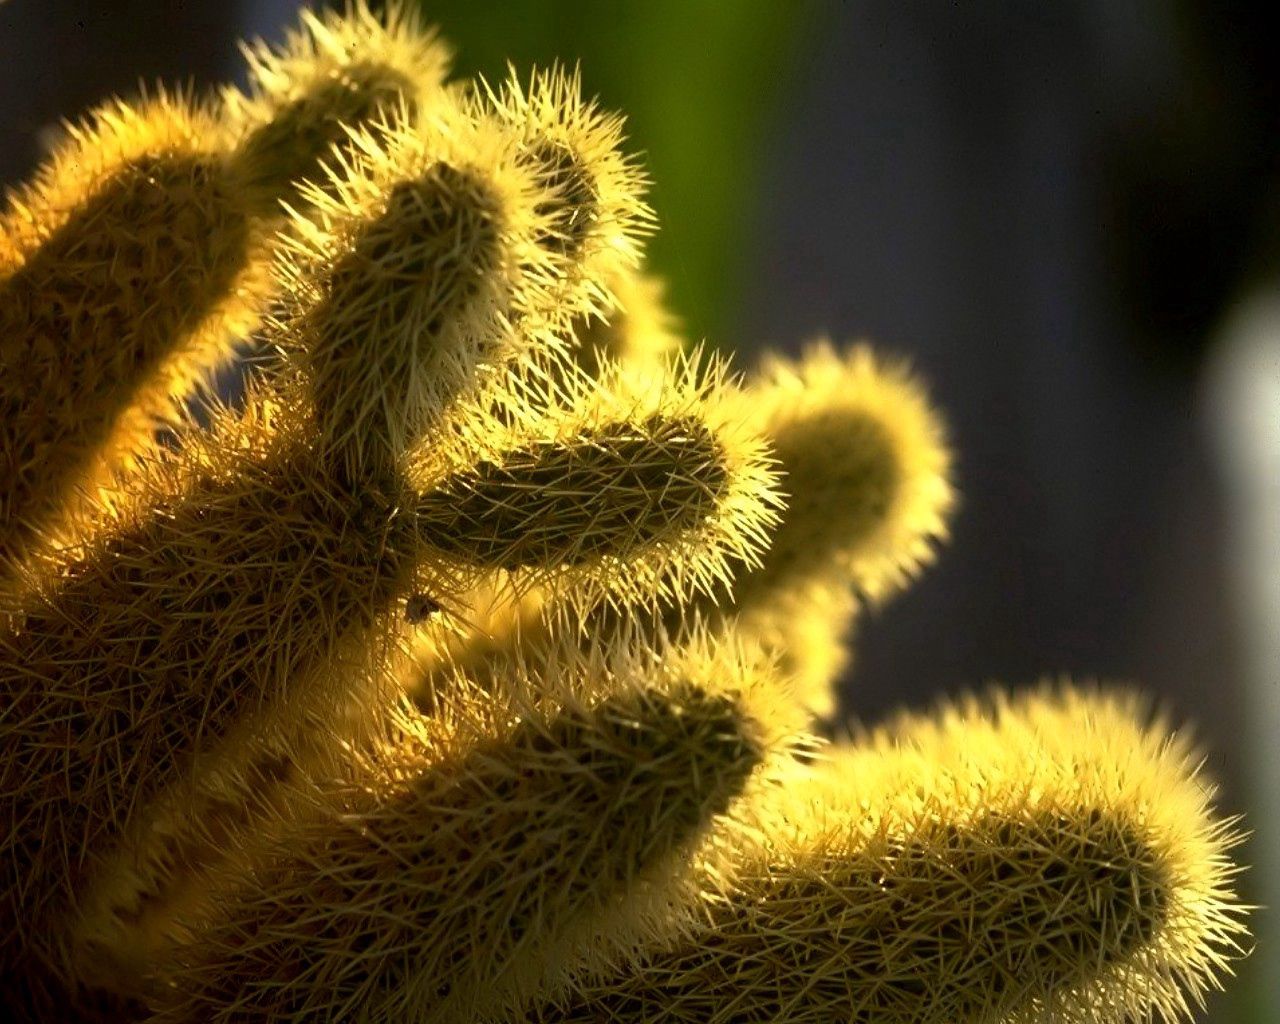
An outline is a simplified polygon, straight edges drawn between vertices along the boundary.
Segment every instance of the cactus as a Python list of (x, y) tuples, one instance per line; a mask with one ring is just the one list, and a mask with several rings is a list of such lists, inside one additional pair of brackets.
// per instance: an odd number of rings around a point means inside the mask
[[(932, 557), (954, 499), (944, 430), (911, 374), (865, 349), (818, 344), (797, 362), (772, 357), (741, 385), (721, 358), (686, 353), (642, 253), (653, 219), (618, 117), (583, 97), (579, 76), (553, 68), (497, 83), (445, 83), (449, 48), (397, 3), (376, 15), (358, 1), (339, 14), (307, 15), (282, 49), (247, 48), (253, 86), (208, 100), (174, 92), (100, 107), (2, 214), (0, 293), (0, 999), (12, 1019), (497, 1021), (588, 1020), (1120, 1021), (1188, 1010), (1240, 950), (1243, 908), (1231, 892), (1234, 822), (1214, 817), (1187, 748), (1132, 700), (1078, 687), (973, 701), (830, 746), (808, 734), (814, 714), (829, 714), (857, 608), (898, 591)], [(238, 404), (207, 399), (197, 418), (182, 406), (253, 333), (260, 358)]]
[(6, 372), (0, 382), (0, 575), (47, 539), (76, 536), (80, 495), (110, 488), (115, 474), (154, 445), (158, 424), (180, 422), (181, 403), (234, 355), (235, 345), (256, 325), (272, 292), (270, 235), (282, 224), (280, 201), (302, 187), (301, 178), (323, 177), (321, 161), (350, 128), (369, 125), (409, 102), (427, 107), (440, 91), (449, 53), (397, 3), (383, 23), (360, 2), (342, 19), (308, 15), (282, 52), (246, 47), (254, 89), (250, 95), (225, 89), (220, 104), (164, 91), (138, 105), (112, 99), (68, 131), (69, 138), (9, 206), (0, 223), (0, 328)]
[(855, 744), (836, 746), (819, 765), (795, 769), (775, 795), (751, 808), (755, 829), (709, 844), (703, 901), (689, 924), (630, 963), (579, 981), (568, 995), (532, 1010), (528, 1020), (890, 1022), (1130, 1020), (1157, 1010), (1169, 1020), (1200, 999), (1222, 959), (1238, 952), (1242, 931), (1226, 853), (1240, 841), (1230, 822), (1213, 820), (1186, 741), (1169, 739), (1162, 722), (1148, 726), (1135, 698), (1078, 687), (945, 707), (935, 716), (907, 716)]
[[(448, 707), (428, 720), (410, 706), (393, 706), (384, 732), (368, 752), (348, 764), (346, 781), (314, 789), (320, 808), (281, 836), (268, 864), (237, 890), (229, 914), (177, 950), (157, 1020), (273, 1020), (291, 1017), (456, 1020), (505, 1004), (514, 992), (538, 991), (544, 974), (561, 972), (607, 916), (614, 935), (643, 913), (643, 892), (651, 877), (672, 871), (706, 821), (723, 810), (767, 761), (778, 762), (789, 737), (778, 725), (792, 719), (761, 665), (725, 646), (720, 650), (674, 651), (659, 665), (645, 665), (654, 652), (623, 647), (582, 654), (572, 647), (524, 653), (504, 666), (502, 694), (455, 677)], [(306, 987), (289, 984), (299, 974), (314, 980)], [(318, 914), (329, 922), (318, 933), (311, 924)]]

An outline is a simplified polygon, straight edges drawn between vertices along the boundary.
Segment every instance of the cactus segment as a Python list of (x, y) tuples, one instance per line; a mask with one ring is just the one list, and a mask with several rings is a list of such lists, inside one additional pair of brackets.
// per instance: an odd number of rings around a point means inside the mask
[(557, 66), (532, 72), (526, 85), (512, 67), (498, 90), (482, 83), (471, 98), (476, 110), (491, 113), (521, 140), (522, 159), (548, 194), (540, 209), (551, 222), (540, 238), (544, 248), (569, 258), (576, 271), (565, 281), (569, 293), (582, 293), (592, 311), (599, 312), (613, 301), (607, 285), (638, 266), (641, 240), (652, 231), (653, 215), (643, 198), (649, 180), (637, 164), (622, 153), (623, 119), (582, 98), (580, 75)]
[(272, 339), (310, 386), (322, 445), (353, 477), (395, 466), (406, 450), (432, 432), (452, 403), (498, 378), (493, 369), (525, 359), (546, 358), (561, 347), (552, 328), (573, 312), (551, 296), (557, 282), (566, 272), (563, 259), (546, 253), (537, 241), (547, 222), (536, 210), (543, 193), (518, 163), (514, 140), (490, 122), (478, 121), (456, 108), (437, 119), (437, 129), (389, 124), (351, 135), (355, 153), (333, 170), (329, 189), (304, 188), (312, 213), (297, 216), (276, 268), (285, 288)]
[(0, 563), (17, 560), (50, 536), (69, 530), (82, 496), (110, 483), (114, 474), (152, 446), (158, 423), (173, 420), (182, 399), (210, 369), (231, 356), (230, 337), (254, 322), (258, 300), (267, 290), (264, 241), (232, 186), (222, 131), (207, 111), (182, 95), (160, 93), (136, 107), (113, 100), (75, 127), (31, 185), (14, 194), (2, 219), (9, 251), (0, 272)]
[(316, 791), (318, 814), (281, 839), (279, 851), (226, 908), (227, 915), (180, 953), (157, 997), (159, 1022), (330, 1019), (452, 1021), (499, 1010), (540, 991), (593, 943), (598, 916), (625, 917), (625, 904), (669, 872), (781, 741), (778, 727), (763, 718), (774, 706), (759, 666), (730, 656), (701, 661), (642, 652), (584, 655), (567, 646), (530, 664), (507, 663), (503, 694), (456, 679), (445, 705), (429, 720), (403, 707), (391, 716), (386, 738), (354, 762), (349, 779)]
[[(418, 505), (426, 534), (434, 539), (437, 547), (493, 569), (515, 570), (586, 561), (688, 530), (715, 513), (726, 486), (726, 468), (717, 438), (698, 419), (648, 417), (637, 422), (602, 423), (578, 436), (533, 441), (524, 449), (511, 451), (499, 462), (479, 462), (465, 478), (425, 497)], [(590, 495), (597, 501), (582, 502), (583, 495)]]
[(419, 500), (417, 511), (424, 543), (460, 565), (522, 573), (527, 583), (550, 583), (567, 570), (588, 604), (603, 595), (620, 601), (680, 598), (724, 580), (730, 563), (750, 564), (757, 556), (766, 529), (774, 520), (771, 471), (763, 447), (731, 417), (720, 416), (727, 390), (723, 365), (712, 361), (703, 371), (694, 359), (673, 370), (666, 381), (630, 377), (621, 369), (597, 384), (583, 384), (563, 407), (492, 442), (492, 455), (477, 461), (458, 459)]
[(263, 42), (242, 45), (251, 80), (248, 93), (228, 86), (222, 94), (225, 116), (238, 140), (237, 180), (258, 213), (271, 216), (281, 198), (295, 207), (301, 200), (301, 181), (324, 182), (322, 166), (337, 148), (348, 151), (349, 131), (386, 121), (402, 111), (415, 118), (425, 116), (443, 95), (452, 52), (433, 30), (422, 26), (416, 7), (393, 0), (377, 15), (364, 0), (352, 0), (343, 11), (303, 12), (300, 25), (289, 33), (281, 46), (275, 49)]
[(926, 403), (918, 383), (901, 367), (879, 359), (864, 345), (840, 355), (825, 341), (810, 347), (798, 363), (776, 358), (766, 359), (747, 396), (757, 415), (752, 422), (772, 440), (784, 477), (787, 507), (763, 568), (744, 578), (736, 593), (740, 604), (750, 603), (752, 591), (767, 595), (795, 581), (807, 581), (836, 571), (868, 598), (879, 599), (904, 585), (933, 555), (933, 543), (944, 535), (954, 496), (949, 480), (950, 460), (940, 422)]
[(948, 1024), (975, 1022), (1102, 1024), (1185, 1017), (1239, 950), (1243, 909), (1233, 895), (1227, 851), (1239, 841), (1232, 822), (1213, 817), (1189, 747), (1158, 724), (1148, 727), (1133, 699), (1067, 688), (962, 703), (931, 717), (909, 717), (790, 780), (757, 809), (760, 836), (728, 850), (720, 872), (708, 876), (705, 910), (688, 936), (653, 951), (639, 964), (583, 981), (575, 995), (530, 1015), (537, 1021), (829, 1022)]

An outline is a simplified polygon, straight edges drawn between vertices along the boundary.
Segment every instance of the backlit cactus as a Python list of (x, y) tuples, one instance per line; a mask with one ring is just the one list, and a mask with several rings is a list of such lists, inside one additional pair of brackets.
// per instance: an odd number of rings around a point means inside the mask
[(752, 807), (754, 829), (709, 844), (705, 906), (690, 909), (691, 925), (620, 970), (584, 978), (568, 996), (529, 1015), (538, 1021), (765, 1021), (945, 1024), (955, 1021), (1101, 1021), (1143, 1019), (1153, 1008), (1174, 1019), (1199, 1000), (1225, 958), (1240, 954), (1242, 931), (1227, 853), (1241, 838), (1207, 811), (1208, 795), (1186, 743), (1144, 724), (1135, 700), (1067, 688), (946, 708), (935, 717), (904, 718), (854, 745), (837, 747), (815, 767), (797, 768), (774, 795)]
[(648, 651), (582, 654), (564, 647), (505, 665), (503, 693), (456, 678), (442, 707), (429, 719), (405, 707), (388, 714), (385, 732), (347, 767), (352, 777), (311, 797), (322, 804), (282, 836), (247, 886), (232, 894), (218, 924), (177, 950), (157, 999), (165, 1008), (158, 1020), (275, 1020), (292, 1017), (464, 1020), (543, 987), (545, 976), (563, 974), (605, 919), (615, 934), (644, 913), (642, 893), (679, 865), (714, 814), (723, 812), (767, 759), (780, 760), (788, 735), (778, 725), (793, 719), (750, 658), (699, 651), (658, 660)]
[[(804, 732), (812, 713), (829, 714), (858, 604), (896, 591), (930, 558), (954, 501), (944, 431), (913, 377), (864, 349), (818, 344), (797, 362), (772, 357), (741, 386), (721, 358), (686, 353), (641, 251), (652, 224), (642, 168), (625, 150), (621, 119), (583, 97), (579, 77), (554, 68), (498, 83), (446, 83), (449, 48), (398, 3), (375, 15), (362, 1), (337, 14), (307, 15), (282, 48), (249, 47), (251, 90), (105, 104), (3, 212), (0, 253), (0, 1002), (13, 1020), (764, 1021), (1109, 1022), (1184, 1011), (1239, 951), (1242, 909), (1231, 893), (1233, 825), (1214, 818), (1185, 748), (1130, 701), (1072, 688), (972, 703), (829, 747)], [(242, 400), (186, 419), (183, 406), (252, 333), (261, 352)]]
[(408, 106), (423, 107), (441, 92), (449, 53), (398, 4), (380, 21), (360, 2), (342, 18), (307, 15), (282, 52), (246, 47), (254, 88), (250, 96), (228, 88), (218, 104), (164, 91), (137, 105), (111, 100), (78, 125), (0, 219), (0, 339), (6, 371), (0, 379), (0, 575), (44, 540), (70, 530), (82, 496), (113, 485), (113, 477), (153, 445), (158, 426), (178, 420), (183, 402), (234, 355), (236, 343), (256, 325), (272, 289), (270, 236), (281, 225), (281, 198), (299, 205), (300, 178), (323, 178), (321, 159), (353, 129), (384, 120)]

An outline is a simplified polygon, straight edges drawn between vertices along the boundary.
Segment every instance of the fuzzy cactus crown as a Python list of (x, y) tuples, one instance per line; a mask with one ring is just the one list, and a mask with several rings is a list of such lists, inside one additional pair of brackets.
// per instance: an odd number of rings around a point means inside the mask
[[(932, 559), (954, 502), (945, 429), (911, 370), (864, 347), (815, 342), (798, 360), (770, 355), (741, 379), (722, 358), (686, 348), (642, 251), (655, 222), (620, 119), (584, 97), (579, 76), (554, 67), (490, 83), (449, 81), (450, 49), (404, 5), (375, 14), (360, 0), (338, 14), (306, 14), (281, 46), (245, 47), (251, 86), (206, 97), (171, 91), (102, 105), (74, 126), (29, 183), (12, 192), (0, 220), (0, 1002), (13, 1020), (458, 1022), (1109, 1024), (1189, 1015), (1242, 951), (1244, 908), (1232, 893), (1237, 825), (1215, 814), (1192, 748), (1134, 694), (1066, 683), (952, 703), (843, 740), (819, 740), (859, 606), (889, 598)], [(231, 404), (212, 393), (213, 374), (250, 356), (245, 396)]]

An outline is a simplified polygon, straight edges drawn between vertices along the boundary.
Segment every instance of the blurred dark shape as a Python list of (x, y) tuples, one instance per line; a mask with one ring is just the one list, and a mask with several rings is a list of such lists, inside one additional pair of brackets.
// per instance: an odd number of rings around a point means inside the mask
[(1280, 211), (1276, 186), (1280, 169), (1280, 37), (1273, 27), (1274, 11), (1260, 2), (1181, 0), (1168, 8), (1170, 53), (1157, 88), (1146, 90), (1125, 110), (1109, 110), (1104, 104), (1103, 211), (1109, 225), (1107, 256), (1112, 265), (1113, 298), (1126, 312), (1126, 327), (1147, 358), (1178, 373), (1195, 368), (1227, 301), (1237, 296), (1242, 284), (1255, 284), (1276, 267), (1280, 252)]

